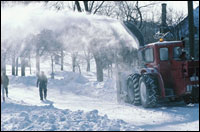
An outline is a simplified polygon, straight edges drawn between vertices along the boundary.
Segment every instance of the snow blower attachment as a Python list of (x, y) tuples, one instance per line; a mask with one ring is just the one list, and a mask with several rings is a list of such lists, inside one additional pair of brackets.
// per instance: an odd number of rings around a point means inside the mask
[(175, 101), (181, 99), (183, 99), (187, 103), (199, 103), (199, 61), (196, 61), (189, 58), (184, 50), (184, 45), (182, 41), (161, 41), (159, 42), (153, 43), (143, 46), (138, 50), (139, 64), (137, 72), (135, 71), (131, 74), (128, 75), (124, 73), (120, 73), (118, 78), (122, 80), (119, 82), (118, 93), (118, 101), (120, 99), (135, 105), (141, 105), (144, 107), (155, 107), (159, 101), (166, 98), (171, 101)]

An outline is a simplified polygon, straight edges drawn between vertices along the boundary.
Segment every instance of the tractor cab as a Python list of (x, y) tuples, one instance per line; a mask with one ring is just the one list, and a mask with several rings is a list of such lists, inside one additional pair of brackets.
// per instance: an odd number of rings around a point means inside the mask
[(192, 103), (199, 102), (199, 61), (196, 61), (189, 58), (184, 50), (184, 43), (181, 41), (160, 41), (154, 43), (148, 44), (140, 48), (138, 51), (139, 64), (137, 72), (132, 73), (127, 76), (126, 83), (126, 87), (127, 88), (123, 89), (119, 87), (118, 92), (118, 97), (123, 99), (127, 102), (136, 105), (141, 105), (144, 107), (155, 107), (157, 103), (163, 99), (168, 99), (169, 101), (183, 99), (187, 103)]
[(132, 73), (127, 76), (126, 83), (126, 88), (123, 89), (119, 86), (118, 93), (118, 97), (123, 99), (127, 102), (136, 105), (141, 105), (144, 107), (155, 107), (157, 103), (163, 99), (168, 99), (169, 101), (183, 99), (187, 103), (192, 103), (199, 102), (199, 61), (196, 61), (189, 58), (184, 50), (184, 43), (181, 41), (161, 41), (149, 44), (148, 44), (140, 48), (138, 52), (139, 64), (137, 72)]
[[(162, 41), (154, 43), (153, 43), (146, 45), (139, 50), (140, 70), (141, 74), (146, 73), (156, 73), (158, 76), (160, 84), (161, 92), (162, 97), (170, 97), (181, 96), (187, 92), (187, 86), (191, 84), (189, 80), (189, 76), (185, 76), (184, 73), (189, 71), (185, 70), (184, 72), (184, 67), (187, 63), (191, 61), (184, 50), (184, 43), (181, 41)], [(192, 68), (197, 67), (199, 62), (193, 62), (193, 64)], [(197, 75), (198, 74), (193, 72), (191, 76), (195, 76), (198, 77)], [(199, 69), (197, 68), (196, 72)]]
[(182, 61), (187, 60), (188, 56), (187, 56), (185, 51), (184, 50), (184, 46), (182, 42), (183, 41), (169, 41), (171, 42), (163, 41), (160, 42), (152, 43), (144, 46), (139, 49), (139, 58), (142, 66), (146, 67), (150, 67), (154, 66), (154, 67), (159, 64), (159, 65), (161, 65), (160, 63), (164, 64), (162, 63), (164, 62), (168, 64), (172, 62), (173, 61)]

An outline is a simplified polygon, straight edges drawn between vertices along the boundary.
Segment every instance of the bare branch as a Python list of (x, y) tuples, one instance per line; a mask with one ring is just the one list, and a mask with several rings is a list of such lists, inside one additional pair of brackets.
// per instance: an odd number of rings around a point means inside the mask
[(98, 8), (102, 8), (101, 7), (105, 1), (102, 1), (102, 2), (96, 9), (93, 14), (97, 14), (95, 13), (100, 9)]
[(79, 12), (82, 12), (79, 1), (75, 1), (75, 4)]
[(140, 9), (143, 8), (156, 5), (156, 4), (160, 4), (162, 2), (155, 2), (142, 6), (139, 7)]
[(143, 17), (142, 19), (142, 14), (139, 7), (138, 6), (138, 0), (136, 3), (136, 8), (138, 12), (140, 19), (140, 24), (138, 28), (140, 29), (142, 27)]
[(92, 1), (92, 3), (90, 7), (89, 12), (93, 12), (92, 11), (94, 4), (95, 1)]
[(83, 1), (86, 13), (87, 12), (89, 11), (88, 5), (88, 1)]

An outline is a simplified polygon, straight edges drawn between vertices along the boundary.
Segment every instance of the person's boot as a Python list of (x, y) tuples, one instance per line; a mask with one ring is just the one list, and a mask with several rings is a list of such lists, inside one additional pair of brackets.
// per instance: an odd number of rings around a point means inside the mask
[(3, 97), (3, 102), (5, 102), (5, 97)]
[(47, 90), (45, 88), (44, 93), (44, 99), (47, 100), (46, 97), (47, 99)]

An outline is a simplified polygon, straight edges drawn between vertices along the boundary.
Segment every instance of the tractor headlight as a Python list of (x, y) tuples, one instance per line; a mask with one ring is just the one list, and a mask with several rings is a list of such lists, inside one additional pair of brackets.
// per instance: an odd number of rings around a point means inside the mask
[(198, 81), (199, 80), (198, 76), (192, 76), (191, 78), (190, 76), (190, 81)]

